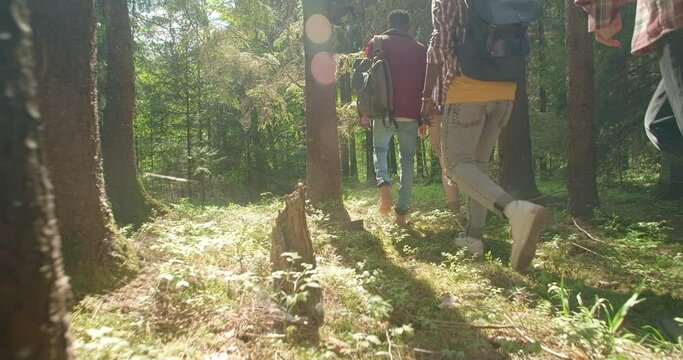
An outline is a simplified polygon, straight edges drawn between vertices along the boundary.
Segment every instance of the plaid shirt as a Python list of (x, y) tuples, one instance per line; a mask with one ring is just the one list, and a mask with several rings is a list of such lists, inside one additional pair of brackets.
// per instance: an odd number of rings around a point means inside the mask
[[(637, 8), (634, 31), (631, 48), (633, 54), (642, 54), (655, 50), (655, 43), (666, 34), (683, 28), (683, 0), (637, 0)], [(636, 0), (574, 0), (575, 4), (581, 7), (589, 13), (589, 31), (600, 30), (615, 26), (620, 27), (620, 20), (619, 9), (625, 4)]]
[(437, 82), (434, 92), (434, 98), (437, 106), (443, 106), (446, 98), (446, 91), (451, 79), (457, 75), (461, 74), (458, 63), (453, 51), (454, 41), (453, 43), (454, 36), (458, 39), (463, 39), (465, 32), (466, 8), (461, 0), (432, 0), (431, 10), (432, 14), (433, 31), (431, 36), (427, 53), (427, 62), (430, 64), (443, 64), (442, 73)]

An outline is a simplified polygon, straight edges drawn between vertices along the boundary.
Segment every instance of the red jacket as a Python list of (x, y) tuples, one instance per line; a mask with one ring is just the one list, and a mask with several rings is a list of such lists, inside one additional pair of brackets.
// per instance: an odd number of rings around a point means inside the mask
[[(383, 34), (389, 37), (382, 40), (382, 50), (384, 58), (388, 63), (391, 76), (395, 113), (395, 117), (401, 117), (413, 119), (419, 119), (421, 115), (421, 100), (425, 77), (427, 49), (406, 32), (395, 29), (391, 29)], [(367, 43), (365, 54), (369, 59), (373, 53), (373, 39)]]

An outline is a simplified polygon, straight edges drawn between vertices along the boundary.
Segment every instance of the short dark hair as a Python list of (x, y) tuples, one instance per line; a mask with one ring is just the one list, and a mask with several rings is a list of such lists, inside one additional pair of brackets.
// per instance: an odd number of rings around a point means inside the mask
[(410, 17), (409, 13), (405, 10), (401, 9), (397, 9), (390, 12), (388, 16), (388, 20), (390, 28), (400, 29), (405, 31), (409, 30), (410, 26)]

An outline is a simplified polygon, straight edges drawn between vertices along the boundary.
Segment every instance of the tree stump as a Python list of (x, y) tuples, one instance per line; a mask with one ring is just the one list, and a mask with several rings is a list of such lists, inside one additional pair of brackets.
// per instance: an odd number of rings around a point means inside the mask
[[(285, 208), (278, 214), (272, 234), (271, 260), (273, 273), (282, 275), (277, 277), (274, 282), (276, 290), (290, 296), (306, 291), (307, 295), (304, 300), (298, 302), (292, 308), (287, 310), (286, 318), (291, 316), (300, 318), (292, 321), (310, 327), (318, 328), (323, 323), (322, 296), (322, 290), (317, 283), (312, 283), (308, 280), (306, 273), (315, 268), (316, 263), (305, 213), (306, 190), (303, 184), (298, 184), (296, 191), (285, 197)], [(308, 283), (312, 286), (303, 286)], [(294, 252), (298, 255), (293, 257)]]

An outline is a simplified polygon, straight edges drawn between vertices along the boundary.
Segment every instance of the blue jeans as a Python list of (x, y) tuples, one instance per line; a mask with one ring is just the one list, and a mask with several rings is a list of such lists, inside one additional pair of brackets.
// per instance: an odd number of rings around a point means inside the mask
[(390, 141), (393, 134), (397, 134), (399, 150), (400, 174), (400, 184), (398, 200), (396, 203), (395, 210), (397, 214), (405, 214), (408, 212), (414, 177), (414, 159), (416, 150), (418, 122), (416, 120), (404, 121), (400, 118), (397, 120), (398, 127), (387, 120), (385, 127), (385, 122), (380, 119), (373, 120), (373, 131), (374, 157), (373, 157), (377, 180), (378, 187), (384, 185), (391, 185), (391, 181), (388, 169), (387, 159)]

